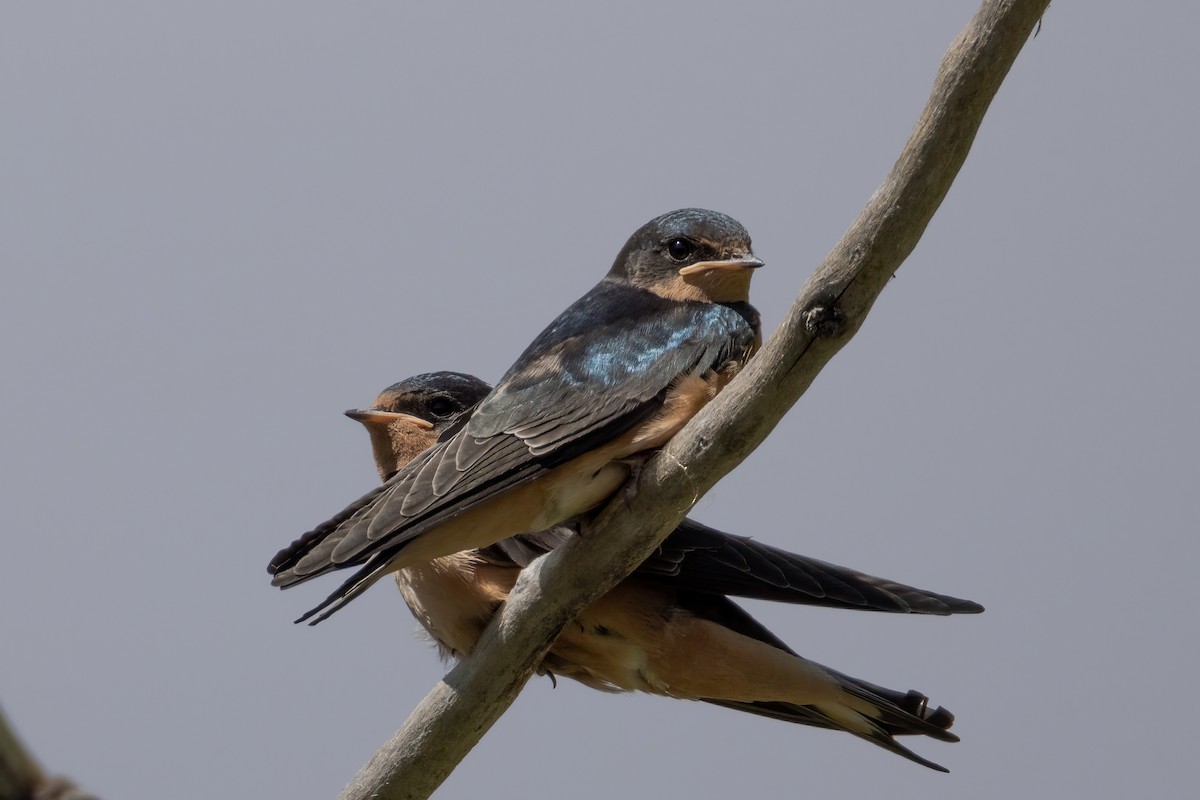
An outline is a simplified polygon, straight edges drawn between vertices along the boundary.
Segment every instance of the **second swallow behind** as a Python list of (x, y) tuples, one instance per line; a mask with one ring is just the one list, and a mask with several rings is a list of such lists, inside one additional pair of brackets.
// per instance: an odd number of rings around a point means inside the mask
[[(976, 603), (911, 587), (718, 531), (686, 518), (636, 570), (566, 625), (539, 666), (538, 673), (569, 677), (602, 691), (636, 691), (704, 702), (800, 724), (844, 730), (932, 769), (945, 770), (899, 743), (895, 737), (920, 734), (945, 741), (958, 741), (948, 730), (955, 718), (944, 707), (931, 708), (923, 693), (896, 691), (854, 678), (800, 656), (733, 601), (738, 596), (828, 607), (915, 614), (972, 614), (984, 610)], [(446, 556), (396, 570), (396, 582), (411, 612), (446, 657), (459, 658), (469, 654), (515, 584), (521, 570), (539, 556), (565, 543), (574, 533), (570, 524), (531, 534), (521, 534), (487, 547)], [(345, 412), (367, 428), (380, 478), (385, 481), (448, 431), (492, 389), (485, 382), (463, 373), (439, 372), (411, 377), (387, 387), (369, 408)]]

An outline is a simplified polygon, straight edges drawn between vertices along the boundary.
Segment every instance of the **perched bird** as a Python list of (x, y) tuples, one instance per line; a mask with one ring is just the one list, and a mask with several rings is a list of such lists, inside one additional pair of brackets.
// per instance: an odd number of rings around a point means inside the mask
[[(954, 718), (946, 709), (929, 710), (924, 694), (893, 691), (849, 677), (802, 658), (729, 599), (729, 595), (844, 608), (930, 614), (979, 613), (979, 604), (914, 588), (780, 550), (685, 520), (648, 561), (565, 628), (542, 663), (540, 673), (567, 676), (605, 691), (640, 691), (707, 702), (799, 723), (846, 730), (926, 766), (942, 769), (895, 742), (894, 735), (923, 734), (950, 742), (958, 739), (946, 732)], [(523, 568), (572, 534), (569, 527), (559, 526), (547, 531), (510, 538), (488, 547), (438, 558), (397, 570), (395, 579), (411, 611), (447, 657), (468, 655)], [(384, 389), (370, 408), (345, 412), (367, 428), (380, 477), (385, 481), (457, 423), (492, 388), (477, 378), (459, 373), (441, 372), (414, 376)]]
[(359, 568), (319, 606), (300, 617), (319, 622), (347, 603), (387, 572), (448, 554), (489, 545), (520, 532), (545, 530), (600, 505), (620, 488), (647, 453), (662, 446), (739, 371), (761, 343), (759, 315), (748, 302), (751, 273), (763, 263), (753, 255), (749, 235), (739, 223), (724, 214), (700, 209), (683, 209), (652, 219), (632, 235), (601, 282), (561, 314), (537, 337), (495, 387), (453, 431), (390, 478), (386, 486), (366, 496), (277, 554), (268, 567), (274, 584), (285, 588), (341, 567)]

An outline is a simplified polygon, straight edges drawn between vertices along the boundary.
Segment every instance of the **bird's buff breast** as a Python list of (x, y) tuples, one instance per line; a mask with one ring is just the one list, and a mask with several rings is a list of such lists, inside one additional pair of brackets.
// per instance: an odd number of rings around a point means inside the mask
[(490, 566), (470, 552), (462, 552), (398, 570), (395, 574), (395, 580), (405, 601), (414, 617), (435, 641), (444, 656), (462, 657), (470, 653), (486, 625), (510, 591), (518, 573), (517, 569), (506, 569)]

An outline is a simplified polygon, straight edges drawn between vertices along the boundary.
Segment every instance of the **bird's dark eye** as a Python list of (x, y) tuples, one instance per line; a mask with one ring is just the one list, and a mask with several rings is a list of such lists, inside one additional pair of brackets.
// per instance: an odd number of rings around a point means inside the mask
[(434, 415), (438, 417), (443, 417), (448, 416), (455, 411), (455, 405), (451, 400), (445, 397), (439, 396), (431, 399), (428, 404), (428, 410)]
[(694, 252), (695, 246), (692, 242), (684, 238), (676, 238), (669, 242), (667, 248), (669, 256), (676, 261), (684, 261)]

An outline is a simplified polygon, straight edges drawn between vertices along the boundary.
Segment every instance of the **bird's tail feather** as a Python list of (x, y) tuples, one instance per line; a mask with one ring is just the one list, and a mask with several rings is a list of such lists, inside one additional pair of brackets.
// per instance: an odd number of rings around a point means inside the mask
[(831, 671), (837, 678), (847, 693), (868, 705), (868, 711), (864, 712), (850, 705), (843, 705), (835, 709), (820, 705), (803, 705), (772, 701), (747, 702), (705, 699), (709, 703), (793, 723), (845, 731), (926, 767), (943, 772), (949, 772), (945, 767), (922, 757), (898, 742), (894, 737), (902, 735), (925, 735), (945, 742), (958, 742), (959, 738), (947, 730), (954, 722), (954, 715), (941, 706), (931, 711), (928, 707), (928, 698), (919, 692), (911, 691), (905, 693), (881, 687)]
[(297, 624), (307, 621), (310, 626), (315, 625), (323, 621), (361, 594), (384, 575), (391, 571), (392, 554), (382, 553), (370, 559), (358, 570), (323, 601), (294, 621)]

